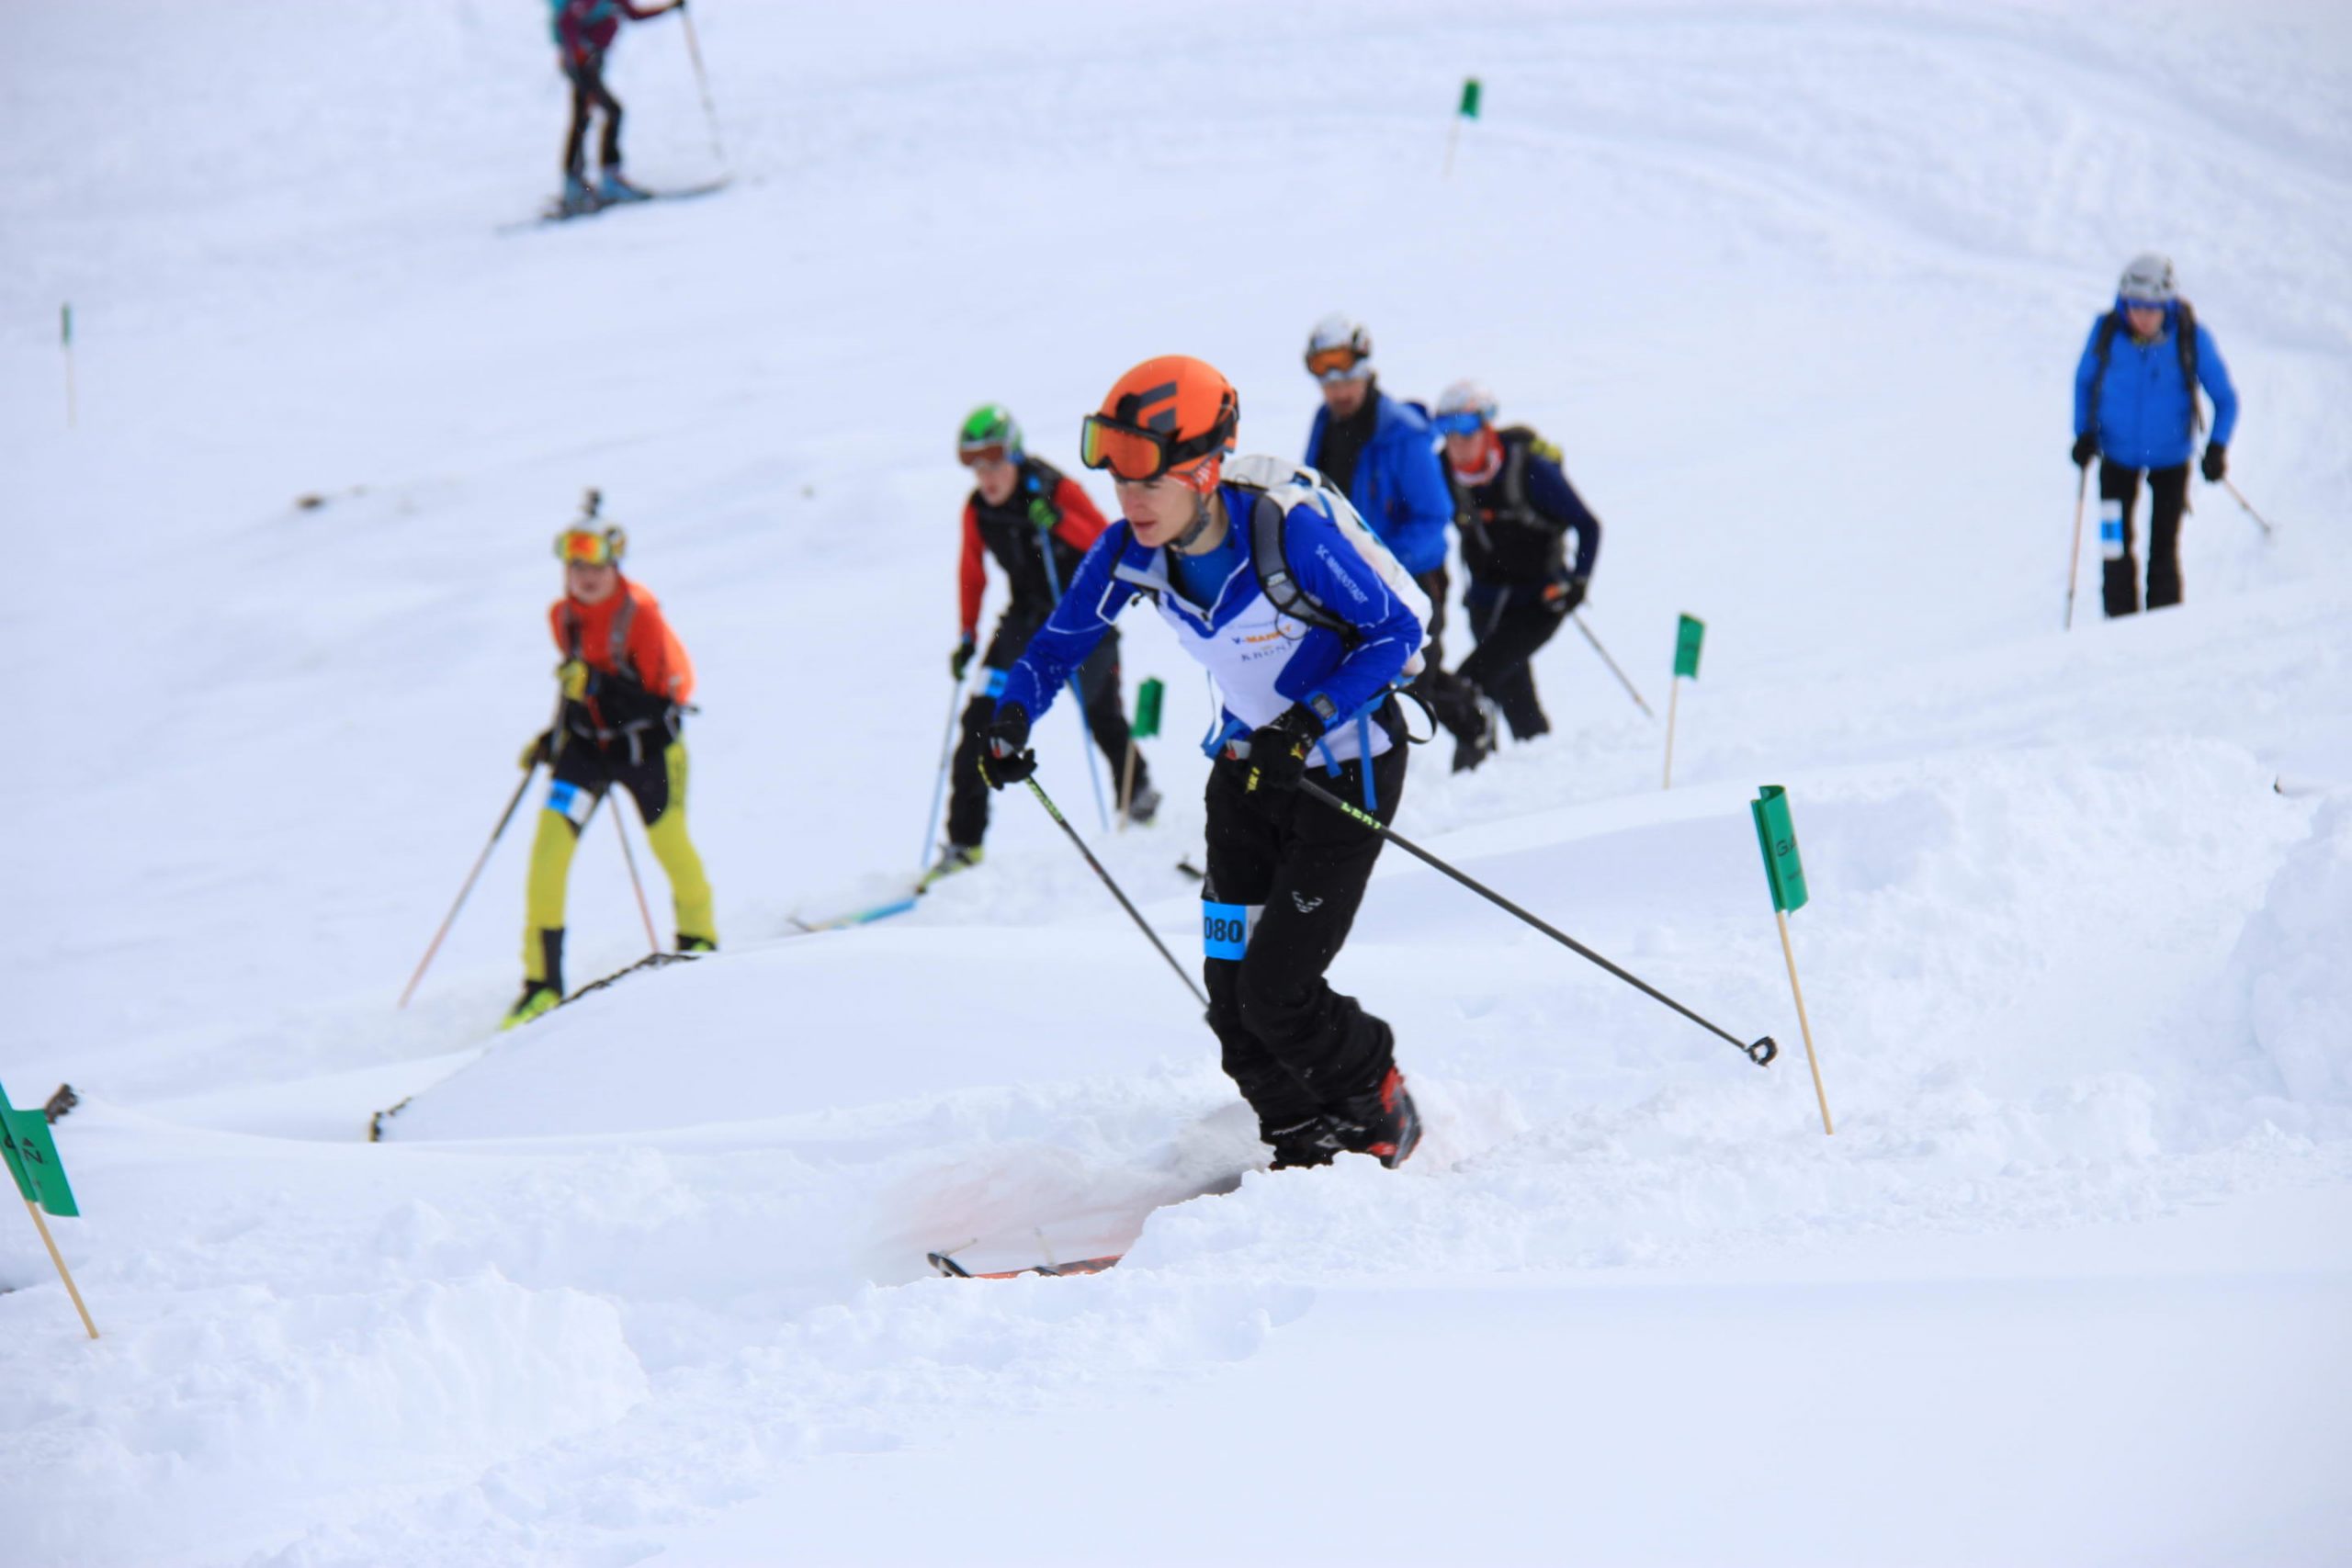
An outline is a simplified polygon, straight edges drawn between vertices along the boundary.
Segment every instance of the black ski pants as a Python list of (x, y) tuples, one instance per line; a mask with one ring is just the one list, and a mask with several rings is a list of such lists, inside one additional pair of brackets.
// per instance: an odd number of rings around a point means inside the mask
[[(1296, 792), (1247, 792), (1239, 766), (1222, 761), (1213, 766), (1206, 790), (1206, 873), (1203, 894), (1208, 953), (1204, 962), (1210, 1022), (1222, 1046), (1222, 1066), (1259, 1116), (1263, 1134), (1339, 1108), (1343, 1100), (1377, 1087), (1394, 1063), (1394, 1039), (1389, 1025), (1330, 987), (1324, 976), (1347, 938), (1384, 840), (1338, 810)], [(1408, 748), (1401, 740), (1373, 762), (1376, 818), (1390, 821), (1401, 797)], [(1308, 776), (1331, 794), (1361, 806), (1363, 762), (1351, 761), (1335, 775), (1316, 766)]]
[[(2102, 459), (2100, 479), (2104, 613), (2110, 618), (2136, 613), (2141, 607), (2137, 562), (2134, 557), (2134, 513), (2142, 471)], [(2187, 507), (2188, 468), (2185, 465), (2146, 470), (2151, 505), (2145, 604), (2149, 610), (2180, 604), (2182, 586), (2178, 557), (2179, 531)]]
[[(1007, 615), (998, 624), (985, 654), (985, 680), (963, 714), (962, 736), (951, 763), (951, 793), (946, 832), (950, 844), (976, 847), (983, 842), (989, 817), (989, 791), (978, 772), (982, 730), (992, 721), (1003, 675), (1018, 660), (1041, 623)], [(1112, 629), (1079, 668), (1077, 681), (1089, 731), (1112, 767), (1110, 788), (1116, 791), (1130, 742), (1130, 729), (1124, 711), (1117, 630)], [(1135, 763), (1134, 790), (1139, 795), (1150, 781), (1148, 767), (1139, 750)]]
[(567, 176), (584, 177), (584, 144), (592, 112), (602, 110), (603, 127), (599, 153), (600, 168), (617, 171), (623, 163), (620, 141), (623, 107), (603, 81), (601, 58), (593, 58), (577, 65), (566, 65), (565, 72), (571, 86), (571, 117), (566, 137), (564, 168)]
[(1549, 732), (1550, 727), (1537, 695), (1529, 660), (1556, 633), (1565, 615), (1559, 609), (1564, 600), (1546, 600), (1541, 585), (1491, 587), (1475, 584), (1465, 604), (1476, 647), (1455, 673), (1497, 704), (1514, 738), (1523, 741)]

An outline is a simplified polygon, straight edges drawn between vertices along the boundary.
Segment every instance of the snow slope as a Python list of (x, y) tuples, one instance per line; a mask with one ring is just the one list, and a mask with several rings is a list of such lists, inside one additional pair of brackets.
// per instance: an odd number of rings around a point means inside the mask
[[(71, 1079), (85, 1102), (57, 1132), (87, 1217), (55, 1227), (107, 1337), (85, 1343), (28, 1226), (0, 1226), (0, 1487), (24, 1561), (51, 1564), (1027, 1561), (2327, 1562), (2352, 1535), (2340, 1461), (2352, 1438), (2352, 25), (2331, 6), (1472, 5), (1104, 7), (697, 8), (736, 183), (714, 199), (514, 231), (548, 187), (562, 102), (535, 6), (84, 0), (13, 17), (0, 162), (0, 492), (15, 570), (0, 644), (28, 671), (24, 763), (6, 772), (4, 1077), (23, 1099)], [(1573, 635), (1537, 660), (1556, 733), (1461, 780), (1421, 752), (1398, 827), (1739, 1034), (1784, 1045), (1769, 1073), (1403, 856), (1389, 855), (1334, 978), (1393, 1021), (1431, 1132), (1409, 1167), (1270, 1174), (1189, 998), (1039, 811), (1002, 800), (985, 866), (887, 925), (794, 937), (788, 917), (915, 860), (953, 643), (954, 422), (1002, 398), (1057, 461), (1109, 377), (1150, 352), (1201, 353), (1239, 384), (1246, 447), (1294, 451), (1315, 404), (1296, 344), (1335, 306), (1368, 318), (1397, 391), (1475, 375), (1555, 438), (1609, 531), (1588, 620), (1661, 711), (1676, 613), (1709, 620), (1703, 678), (1679, 694), (1674, 790), (1657, 789), (1662, 737)], [(727, 951), (622, 984), (510, 1037), (520, 825), (407, 1011), (390, 1006), (545, 717), (547, 536), (596, 484), (702, 671), (693, 803)], [(2067, 378), (2121, 260), (2168, 248), (2247, 404), (2232, 468), (2278, 537), (2197, 483), (2181, 611), (2104, 625), (2092, 560), (2064, 636)], [(1201, 683), (1141, 617), (1125, 672), (1170, 682), (1159, 828), (1098, 835), (1074, 718), (1047, 716), (1043, 779), (1181, 956), (1193, 953)], [(691, 183), (712, 161), (674, 22), (652, 22), (616, 54), (638, 178)], [(1745, 805), (1763, 781), (1790, 787), (1815, 900), (1791, 922), (1838, 1134), (1822, 1137)], [(617, 968), (643, 948), (618, 855), (600, 827), (572, 878), (575, 976)], [(1134, 1245), (1110, 1275), (977, 1286), (925, 1278), (929, 1248), (998, 1266)], [(1442, 179), (1446, 108), (1473, 72), (1488, 106)], [(74, 303), (77, 423), (66, 431), (54, 310)]]

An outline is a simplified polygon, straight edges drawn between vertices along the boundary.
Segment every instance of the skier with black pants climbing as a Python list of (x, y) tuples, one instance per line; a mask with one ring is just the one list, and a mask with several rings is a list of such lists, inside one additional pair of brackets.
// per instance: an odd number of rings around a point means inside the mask
[(2178, 295), (2170, 260), (2154, 253), (2133, 259), (2120, 277), (2114, 307), (2097, 320), (2078, 364), (2075, 380), (2074, 463), (2082, 468), (2098, 456), (2104, 610), (2109, 618), (2132, 615), (2142, 607), (2132, 518), (2143, 471), (2152, 498), (2145, 603), (2150, 610), (2179, 604), (2184, 594), (2178, 558), (2178, 532), (2188, 506), (2188, 465), (2203, 414), (2196, 393), (2201, 385), (2214, 403), (2213, 425), (2199, 467), (2209, 484), (2222, 480), (2240, 405), (2213, 338)]
[[(1548, 732), (1550, 725), (1538, 698), (1529, 661), (1584, 600), (1597, 557), (1600, 525), (1564, 475), (1558, 449), (1524, 426), (1496, 428), (1497, 400), (1482, 386), (1462, 380), (1442, 393), (1432, 422), (1443, 440), (1443, 461), (1455, 495), (1464, 563), (1471, 580), (1464, 606), (1477, 647), (1454, 672), (1482, 702), (1494, 702), (1516, 739), (1525, 740)], [(1475, 768), (1492, 751), (1492, 724), (1455, 725), (1455, 772)], [(1566, 536), (1577, 536), (1575, 560), (1566, 558)]]
[[(951, 674), (961, 682), (978, 651), (978, 626), (987, 583), (986, 559), (993, 556), (1007, 579), (1010, 599), (980, 659), (985, 677), (964, 712), (962, 738), (951, 763), (952, 786), (944, 851), (923, 879), (924, 885), (978, 863), (989, 816), (988, 792), (978, 771), (982, 731), (993, 717), (1006, 674), (1052, 612), (1088, 549), (1104, 531), (1107, 523), (1080, 485), (1045, 461), (1025, 452), (1021, 426), (1002, 405), (985, 404), (974, 410), (959, 431), (958, 457), (976, 479), (963, 513), (959, 578), (961, 637), (950, 659)], [(1077, 679), (1088, 729), (1118, 777), (1133, 742), (1123, 703), (1117, 633), (1107, 635), (1078, 669)], [(1151, 822), (1160, 799), (1138, 752), (1125, 816), (1138, 825)]]
[(1083, 461), (1113, 472), (1122, 516), (1091, 548), (1062, 602), (1008, 675), (980, 763), (989, 784), (1001, 790), (1033, 774), (1032, 723), (1128, 604), (1148, 598), (1185, 648), (1215, 678), (1224, 705), (1208, 751), (1204, 976), (1224, 1067), (1254, 1110), (1276, 1168), (1328, 1164), (1340, 1151), (1366, 1153), (1392, 1168), (1410, 1156), (1421, 1130), (1387, 1023), (1330, 987), (1324, 976), (1347, 937), (1384, 840), (1369, 829), (1295, 789), (1304, 775), (1386, 822), (1395, 815), (1405, 778), (1407, 748), (1394, 689), (1418, 669), (1430, 607), (1416, 583), (1320, 475), (1274, 458), (1242, 458), (1225, 470), (1238, 428), (1238, 397), (1224, 376), (1199, 359), (1171, 355), (1144, 362), (1121, 378), (1084, 428)]
[[(556, 0), (550, 26), (562, 70), (571, 86), (571, 115), (565, 141), (564, 187), (560, 210), (568, 215), (622, 201), (643, 199), (648, 193), (625, 179), (620, 139), (623, 107), (604, 81), (605, 62), (623, 19), (644, 20), (684, 8), (687, 0), (671, 0), (671, 4), (641, 6), (629, 0)], [(603, 116), (598, 183), (592, 188), (585, 178), (585, 143), (593, 113)]]

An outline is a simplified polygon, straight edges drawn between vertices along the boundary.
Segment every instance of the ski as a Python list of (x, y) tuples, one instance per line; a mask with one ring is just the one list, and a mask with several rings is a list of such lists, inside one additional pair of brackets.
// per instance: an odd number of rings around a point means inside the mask
[(929, 1262), (943, 1276), (950, 1278), (1003, 1280), (1026, 1276), (1066, 1277), (1102, 1273), (1120, 1262), (1125, 1254), (1115, 1254), (1057, 1264), (1042, 1264), (1010, 1270), (973, 1271), (965, 1269), (947, 1254), (933, 1252), (926, 1255)]
[(498, 231), (507, 233), (592, 218), (616, 208), (640, 207), (666, 201), (688, 200), (713, 195), (727, 188), (732, 181), (721, 179), (691, 186), (647, 190), (642, 195), (613, 200), (595, 200), (584, 206), (567, 210), (559, 200), (542, 209), (534, 218), (501, 225)]
[(871, 923), (912, 910), (916, 906), (919, 895), (910, 894), (880, 904), (838, 916), (810, 920), (797, 914), (787, 917), (795, 929), (791, 934), (797, 935), (848, 929)]

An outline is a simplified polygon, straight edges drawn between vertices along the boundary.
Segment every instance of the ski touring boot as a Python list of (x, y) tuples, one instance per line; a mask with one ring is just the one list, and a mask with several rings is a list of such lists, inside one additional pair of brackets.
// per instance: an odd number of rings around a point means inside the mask
[(938, 859), (923, 874), (917, 885), (917, 893), (926, 891), (939, 880), (979, 864), (985, 856), (981, 846), (948, 843)]
[(1329, 1166), (1346, 1146), (1331, 1117), (1320, 1113), (1282, 1127), (1261, 1127), (1261, 1137), (1274, 1152), (1270, 1168), (1275, 1170)]
[(628, 181), (619, 165), (609, 165), (602, 170), (595, 195), (600, 202), (606, 205), (651, 199), (652, 193)]
[(566, 218), (593, 214), (604, 204), (583, 177), (578, 175), (566, 175), (562, 191), (552, 211), (552, 217)]
[(683, 956), (695, 956), (718, 952), (718, 946), (714, 938), (688, 934), (681, 932), (677, 934), (676, 953)]
[(1125, 815), (1128, 822), (1136, 826), (1150, 826), (1163, 799), (1159, 791), (1148, 783), (1136, 788), (1127, 802)]
[(512, 1030), (535, 1020), (554, 1009), (562, 999), (560, 988), (543, 980), (526, 980), (521, 995), (500, 1026), (502, 1032)]
[(1400, 1070), (1392, 1066), (1375, 1089), (1347, 1100), (1331, 1118), (1346, 1149), (1375, 1156), (1385, 1168), (1396, 1169), (1410, 1156), (1421, 1137), (1422, 1123)]

